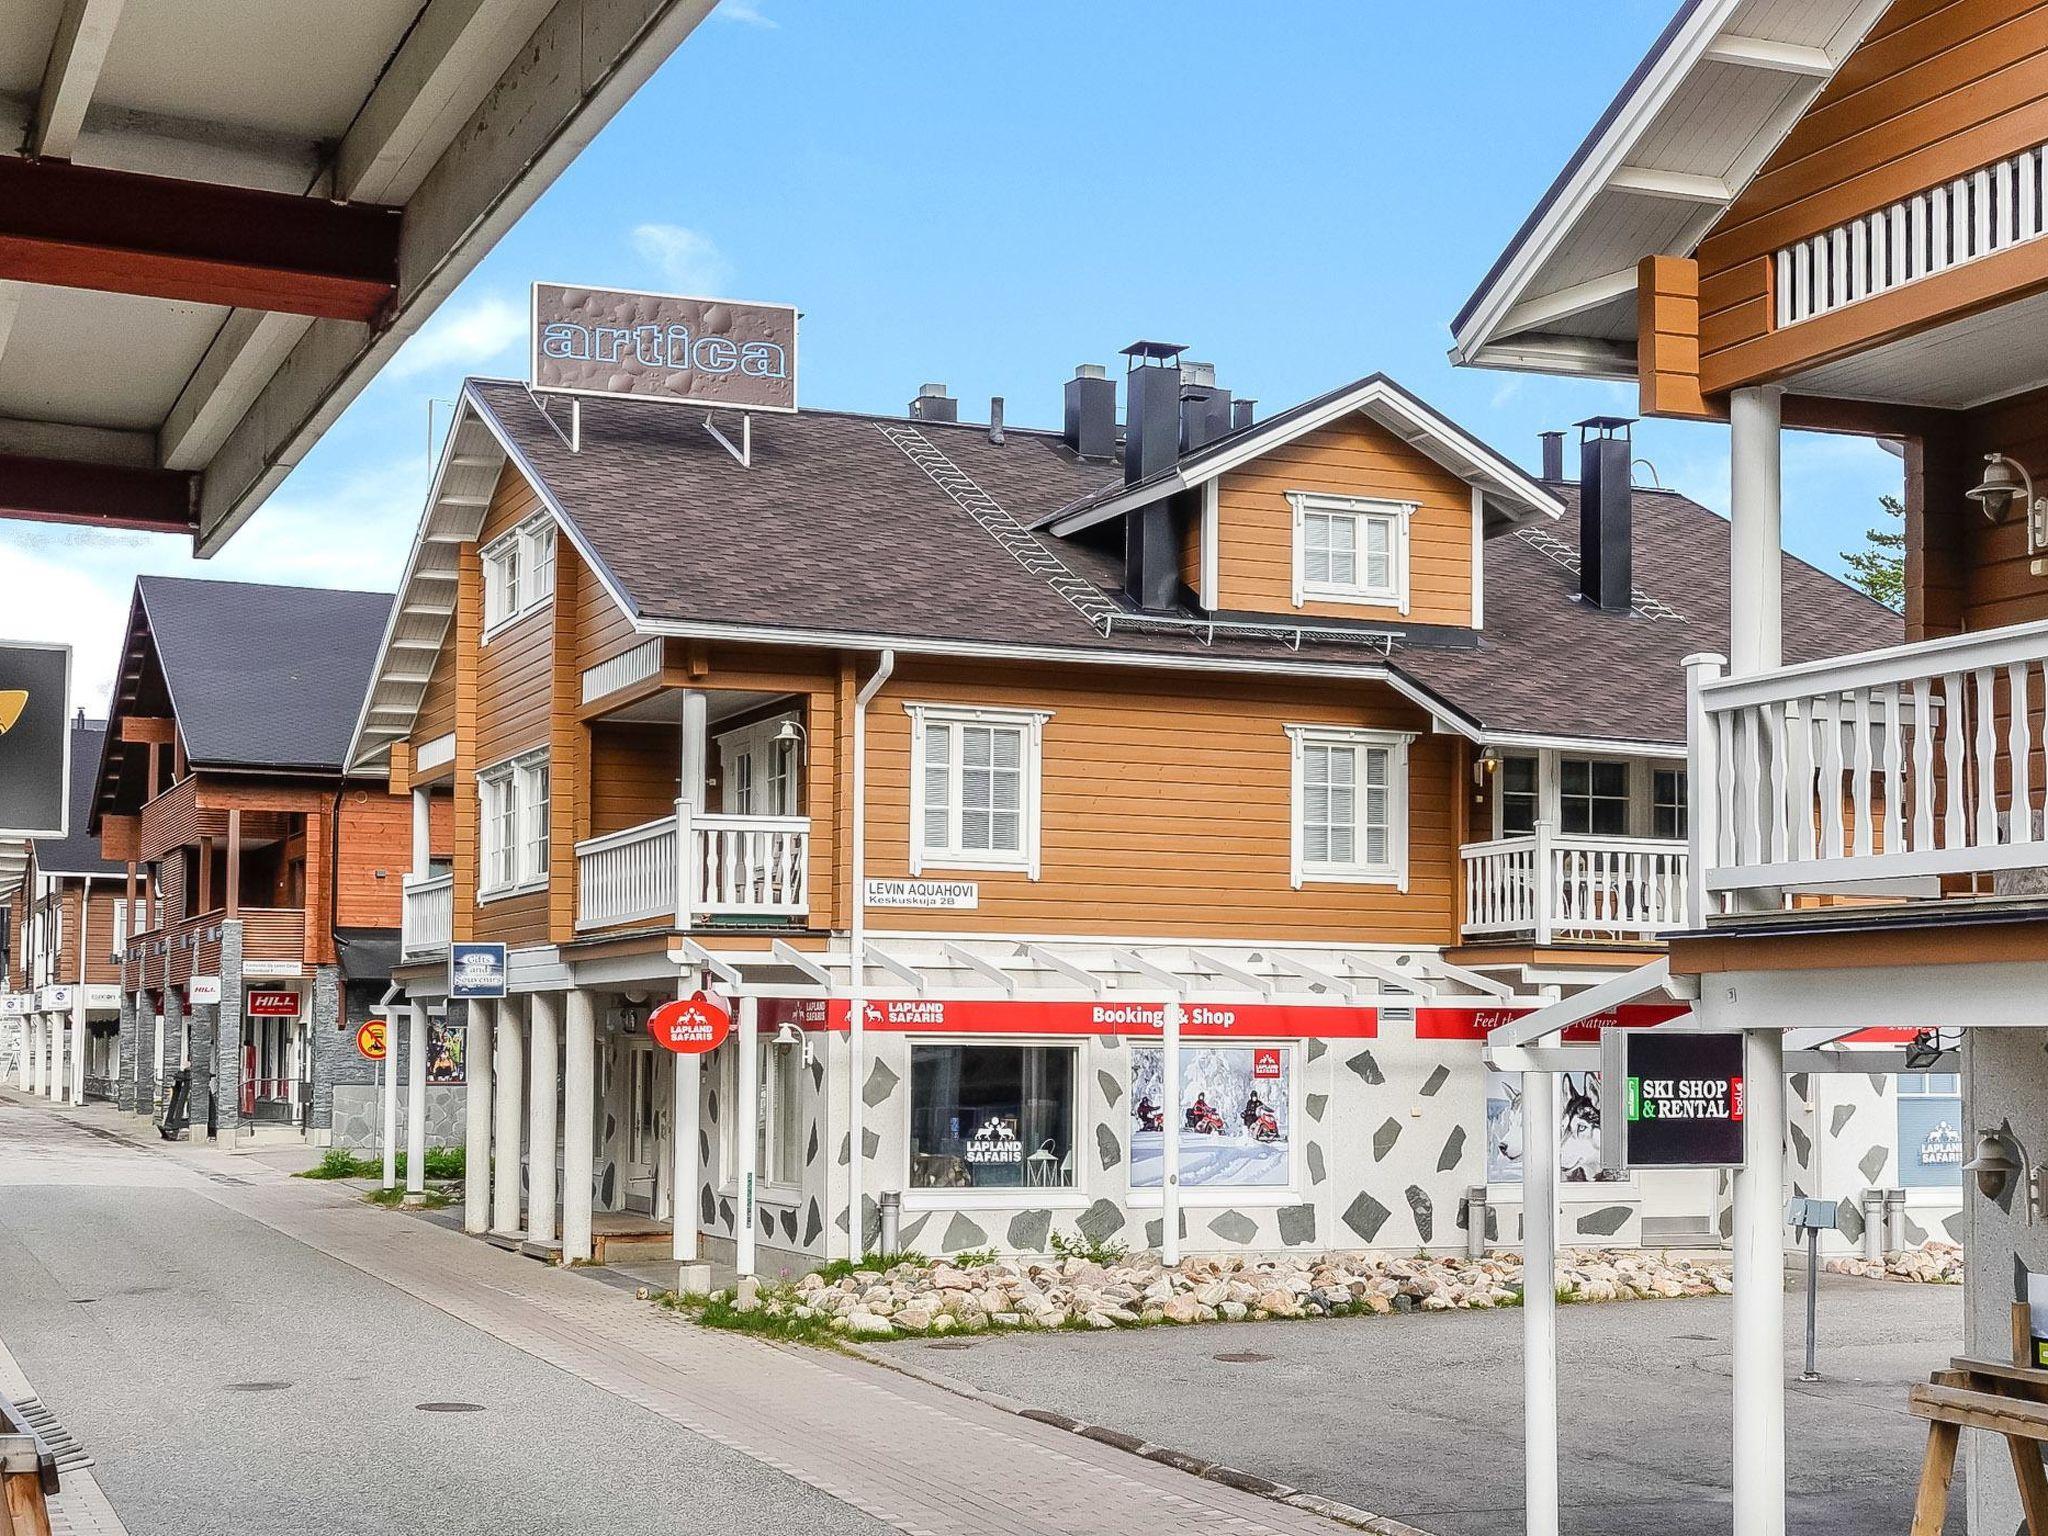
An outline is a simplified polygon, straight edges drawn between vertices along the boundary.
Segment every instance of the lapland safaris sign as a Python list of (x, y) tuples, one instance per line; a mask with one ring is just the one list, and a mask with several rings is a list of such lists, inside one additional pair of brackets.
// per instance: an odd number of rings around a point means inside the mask
[(621, 397), (749, 411), (791, 412), (795, 411), (798, 312), (791, 306), (537, 283), (532, 288), (532, 386), (539, 391)]

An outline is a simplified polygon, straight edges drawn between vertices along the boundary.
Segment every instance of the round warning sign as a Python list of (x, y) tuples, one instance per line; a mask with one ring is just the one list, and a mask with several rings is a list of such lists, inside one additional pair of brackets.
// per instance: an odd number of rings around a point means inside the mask
[(386, 1059), (388, 1049), (386, 1020), (372, 1019), (361, 1024), (356, 1035), (356, 1047), (362, 1056), (374, 1062)]
[(730, 1025), (730, 1013), (719, 1001), (700, 991), (691, 997), (667, 1002), (652, 1012), (647, 1027), (652, 1038), (667, 1049), (682, 1054), (702, 1054), (716, 1049), (725, 1039)]

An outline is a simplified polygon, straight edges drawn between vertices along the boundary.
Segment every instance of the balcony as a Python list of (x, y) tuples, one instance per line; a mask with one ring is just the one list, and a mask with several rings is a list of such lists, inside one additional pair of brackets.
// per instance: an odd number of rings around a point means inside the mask
[(1796, 891), (1849, 892), (1861, 897), (1925, 898), (2003, 890), (2002, 873), (2048, 866), (2041, 819), (2048, 778), (2042, 764), (2044, 702), (2048, 702), (2048, 622), (1913, 644), (1738, 678), (1721, 678), (1718, 662), (1695, 662), (1688, 679), (1693, 754), (1691, 825), (1700, 889), (1710, 904), (1779, 907)]
[(1525, 938), (1541, 946), (1558, 941), (1650, 942), (1687, 924), (1687, 849), (1685, 841), (1554, 834), (1542, 823), (1531, 833), (1463, 847), (1465, 906), (1461, 928), (1465, 938)]
[[(166, 922), (159, 928), (132, 935), (126, 949), (129, 963), (140, 965), (138, 973), (124, 978), (124, 984), (182, 984), (195, 975), (219, 975), (221, 967), (221, 945), (223, 926), (230, 916), (223, 908)], [(242, 955), (245, 966), (251, 961), (279, 963), (303, 962), (305, 947), (305, 915), (303, 909), (241, 907), (234, 918), (242, 924)]]
[[(671, 923), (686, 927), (708, 920), (737, 919), (801, 920), (807, 917), (810, 821), (804, 817), (697, 814), (688, 819), (687, 859), (678, 859), (677, 818), (670, 817), (577, 844), (579, 932), (630, 924)], [(688, 884), (685, 900), (677, 901), (679, 871)]]
[(401, 956), (406, 960), (433, 958), (445, 954), (451, 938), (453, 907), (453, 875), (444, 873), (425, 877), (407, 876), (404, 881), (402, 899)]

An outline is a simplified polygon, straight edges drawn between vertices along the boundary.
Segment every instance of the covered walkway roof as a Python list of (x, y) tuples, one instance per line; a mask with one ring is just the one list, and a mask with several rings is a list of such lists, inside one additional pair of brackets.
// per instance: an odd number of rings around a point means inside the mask
[(190, 533), (201, 555), (220, 549), (393, 353), (708, 12), (708, 0), (0, 0), (0, 516)]

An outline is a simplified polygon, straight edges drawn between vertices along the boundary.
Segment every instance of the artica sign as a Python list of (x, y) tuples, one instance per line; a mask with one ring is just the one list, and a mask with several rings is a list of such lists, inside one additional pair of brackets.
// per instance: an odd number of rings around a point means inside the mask
[(1628, 1168), (1717, 1168), (1742, 1166), (1744, 1105), (1743, 1042), (1740, 1034), (1657, 1030), (1609, 1030), (1603, 1038), (1603, 1073), (1608, 1081), (1622, 1083), (1623, 1136), (1604, 1138), (1608, 1158), (1618, 1152)]
[(796, 408), (797, 311), (791, 306), (537, 283), (532, 288), (532, 386), (538, 391), (627, 397), (746, 411), (793, 412)]

